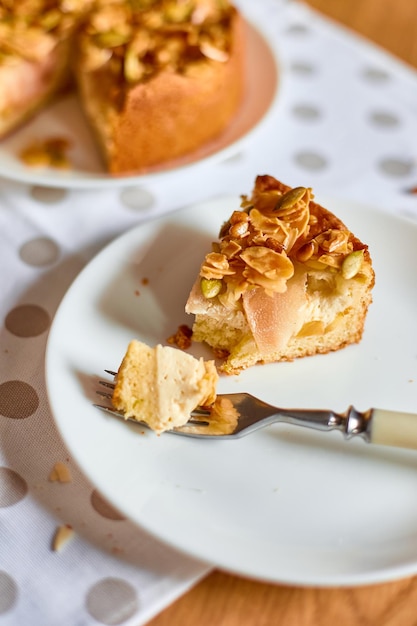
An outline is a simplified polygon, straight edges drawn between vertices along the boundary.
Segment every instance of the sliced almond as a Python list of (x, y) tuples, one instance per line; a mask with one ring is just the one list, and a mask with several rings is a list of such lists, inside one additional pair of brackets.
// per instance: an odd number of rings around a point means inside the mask
[(200, 45), (200, 51), (205, 57), (210, 59), (216, 61), (224, 63), (228, 61), (229, 57), (228, 53), (225, 51), (216, 47), (208, 42), (202, 42)]
[(72, 477), (69, 468), (65, 464), (61, 462), (56, 462), (49, 476), (49, 480), (52, 482), (68, 483), (72, 482)]
[(73, 538), (75, 534), (73, 529), (70, 525), (66, 524), (65, 525), (59, 526), (56, 531), (53, 541), (52, 546), (53, 550), (58, 552), (62, 551), (65, 547)]

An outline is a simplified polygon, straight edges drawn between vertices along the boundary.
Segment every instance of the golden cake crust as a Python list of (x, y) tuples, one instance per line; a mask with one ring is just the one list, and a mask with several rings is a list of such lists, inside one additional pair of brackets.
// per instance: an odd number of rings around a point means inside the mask
[[(109, 151), (109, 170), (115, 173), (145, 169), (182, 156), (197, 150), (222, 132), (235, 114), (241, 101), (243, 90), (242, 58), (243, 54), (243, 26), (241, 18), (236, 17), (234, 32), (235, 47), (229, 61), (223, 65), (210, 60), (193, 74), (185, 76), (161, 72), (151, 83), (135, 87), (129, 92), (125, 109), (115, 125), (113, 150)], [(141, 121), (138, 126), (138, 111)], [(175, 128), (173, 133), (173, 120), (175, 120)]]

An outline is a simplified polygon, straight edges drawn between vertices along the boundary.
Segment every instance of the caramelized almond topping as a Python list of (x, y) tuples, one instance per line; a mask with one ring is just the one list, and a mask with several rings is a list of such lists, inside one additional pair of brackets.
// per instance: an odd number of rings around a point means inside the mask
[(232, 309), (240, 305), (239, 300), (244, 292), (257, 286), (263, 287), (270, 294), (284, 292), (295, 271), (295, 264), (305, 264), (311, 270), (327, 271), (331, 273), (340, 272), (345, 279), (350, 279), (360, 272), (364, 250), (354, 250), (354, 238), (339, 220), (335, 221), (327, 212), (317, 213), (317, 205), (312, 204), (313, 197), (312, 190), (304, 187), (286, 188), (276, 181), (276, 189), (271, 183), (271, 177), (261, 177), (257, 178), (251, 197), (242, 196), (240, 209), (233, 212), (230, 218), (222, 227), (219, 234), (220, 242), (213, 245), (213, 252), (206, 255), (200, 270), (200, 278), (210, 281), (208, 285), (216, 285), (216, 290), (209, 293), (202, 292), (205, 297), (219, 300), (223, 306)]
[(202, 62), (225, 63), (229, 60), (231, 43), (231, 20), (236, 11), (227, 0), (19, 0), (0, 2), (0, 66), (17, 62), (22, 59), (35, 62), (45, 58), (60, 42), (77, 29), (80, 38), (79, 47), (83, 60), (83, 68), (88, 72), (97, 71), (104, 67), (114, 74), (120, 86), (118, 92), (113, 95), (115, 102), (121, 102), (127, 86), (148, 80), (163, 69), (180, 73), (192, 72), (194, 67)]
[(229, 58), (231, 42), (230, 37), (230, 26), (235, 10), (227, 0), (130, 0), (97, 0), (94, 9), (82, 23), (81, 36), (81, 46), (84, 66), (93, 71), (105, 66), (120, 79), (121, 86), (147, 81), (160, 71), (165, 69), (180, 73), (186, 73), (192, 70), (196, 63), (211, 61), (224, 64)]

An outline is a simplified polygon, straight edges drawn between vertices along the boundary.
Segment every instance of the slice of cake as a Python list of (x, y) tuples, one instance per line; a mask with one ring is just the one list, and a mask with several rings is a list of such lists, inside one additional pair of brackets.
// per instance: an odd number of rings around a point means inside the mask
[(292, 189), (270, 176), (258, 176), (251, 197), (243, 196), (241, 204), (221, 228), (219, 238), (205, 258), (186, 304), (186, 312), (194, 315), (193, 340), (206, 343), (225, 361), (219, 369), (228, 374), (237, 373), (255, 364), (281, 361), (338, 350), (361, 339), (368, 307), (372, 300), (371, 290), (374, 284), (374, 273), (368, 248), (333, 214), (314, 202), (311, 189), (302, 187)]
[(108, 171), (116, 174), (143, 171), (166, 163), (195, 151), (220, 134), (234, 117), (242, 101), (244, 82), (244, 24), (239, 12), (225, 0), (142, 0), (134, 3), (123, 0), (109, 0), (97, 4), (83, 24), (78, 38), (74, 69), (82, 106), (98, 140)]
[(189, 420), (191, 412), (198, 406), (211, 406), (216, 398), (216, 388), (218, 376), (214, 361), (204, 361), (173, 347), (158, 345), (154, 348), (134, 339), (130, 344), (118, 371), (112, 401), (113, 406), (124, 414), (126, 418), (132, 418), (145, 423), (152, 429), (158, 433), (183, 425)]
[(17, 0), (13, 2), (0, 2), (0, 138), (26, 121), (69, 84), (69, 62), (73, 32), (79, 15), (87, 7), (90, 0), (69, 0), (65, 3), (60, 0)]

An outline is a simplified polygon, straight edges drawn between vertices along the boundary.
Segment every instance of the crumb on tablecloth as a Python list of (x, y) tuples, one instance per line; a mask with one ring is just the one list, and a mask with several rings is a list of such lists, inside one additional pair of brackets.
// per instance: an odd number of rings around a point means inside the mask
[(52, 550), (59, 552), (64, 549), (65, 546), (74, 538), (75, 532), (69, 524), (65, 524), (58, 527), (54, 536), (52, 546)]
[(67, 483), (72, 482), (72, 477), (69, 469), (64, 463), (60, 462), (56, 462), (54, 466), (49, 475), (49, 481), (53, 482), (57, 481), (61, 483)]

